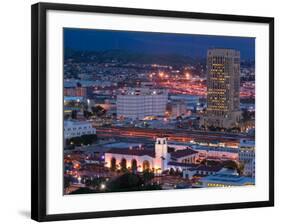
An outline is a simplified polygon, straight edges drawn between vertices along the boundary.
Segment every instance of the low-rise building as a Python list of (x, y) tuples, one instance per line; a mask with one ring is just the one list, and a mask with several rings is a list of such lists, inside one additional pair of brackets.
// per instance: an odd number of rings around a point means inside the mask
[(234, 170), (224, 168), (217, 172), (216, 174), (207, 176), (200, 179), (201, 185), (201, 187), (222, 187), (239, 186), (254, 185), (255, 183), (255, 179), (251, 177), (247, 177), (238, 175), (238, 173)]
[(184, 170), (184, 176), (188, 176), (190, 178), (194, 176), (195, 175), (204, 175), (202, 176), (214, 175), (216, 174), (224, 168), (220, 165), (214, 166), (200, 165), (196, 166), (198, 167), (194, 167), (187, 169)]
[(81, 97), (86, 97), (87, 95), (87, 91), (86, 87), (64, 87), (64, 96), (68, 96)]
[(242, 139), (240, 142), (239, 153), (239, 162), (243, 164), (244, 165), (244, 169), (243, 174), (247, 176), (255, 177), (255, 141)]
[(85, 121), (81, 121), (68, 120), (64, 121), (64, 138), (67, 139), (84, 135), (87, 135), (96, 134), (96, 129), (93, 127), (91, 122)]
[(181, 150), (186, 148), (187, 147), (188, 147), (198, 152), (197, 159), (201, 160), (215, 158), (213, 159), (226, 160), (238, 160), (238, 154), (239, 150), (237, 149), (227, 147), (219, 146), (217, 144), (213, 146), (211, 144), (207, 145), (202, 145), (191, 143), (180, 143), (176, 142), (178, 143), (169, 143), (169, 147), (174, 148), (177, 150)]
[(192, 163), (196, 163), (196, 158), (197, 152), (191, 149), (180, 150), (173, 152), (168, 152), (168, 146), (166, 138), (157, 138), (155, 144), (154, 150), (141, 147), (119, 148), (113, 148), (106, 152), (105, 153), (105, 162), (106, 166), (110, 168), (117, 167), (129, 169), (129, 168), (133, 168), (137, 171), (141, 172), (147, 169), (152, 170), (157, 173), (161, 173), (166, 170), (169, 170), (173, 165), (169, 162), (173, 162), (176, 164), (180, 164), (184, 163), (188, 164)]

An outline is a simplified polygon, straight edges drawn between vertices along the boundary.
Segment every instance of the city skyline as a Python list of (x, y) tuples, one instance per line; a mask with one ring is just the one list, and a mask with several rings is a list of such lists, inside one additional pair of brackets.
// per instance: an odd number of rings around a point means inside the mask
[[(65, 55), (68, 45), (82, 49), (85, 47), (87, 54), (82, 51), (64, 58), (64, 190), (64, 194), (77, 194), (182, 189), (220, 187), (222, 191), (235, 186), (255, 186), (255, 62), (241, 63), (243, 52), (249, 55), (254, 52), (254, 40), (245, 38), (214, 37), (198, 35), (181, 35), (175, 34), (128, 32), (77, 30), (64, 29), (65, 35)], [(190, 60), (186, 56), (162, 57), (165, 53), (184, 52), (188, 49), (193, 52), (191, 58), (195, 58), (203, 53), (206, 61)], [(138, 48), (143, 52), (157, 52), (160, 56), (156, 59), (145, 54), (125, 55), (121, 52)], [(95, 53), (93, 49), (106, 50), (117, 46), (120, 52)], [(78, 35), (76, 40), (69, 32)], [(209, 46), (216, 42), (216, 46)]]

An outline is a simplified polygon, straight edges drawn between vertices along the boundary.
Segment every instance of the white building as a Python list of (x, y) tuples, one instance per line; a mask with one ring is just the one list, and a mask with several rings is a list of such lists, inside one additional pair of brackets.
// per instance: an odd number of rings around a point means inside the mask
[(128, 90), (124, 93), (117, 96), (117, 116), (122, 117), (134, 119), (142, 119), (148, 116), (164, 116), (168, 99), (168, 95), (167, 91), (163, 90), (150, 89), (146, 88), (140, 88), (138, 89), (132, 89)]
[(244, 169), (243, 174), (247, 176), (255, 177), (255, 141), (247, 140), (243, 139), (240, 141), (239, 154), (239, 161), (244, 164)]
[(93, 127), (91, 122), (83, 121), (77, 121), (67, 120), (65, 121), (64, 122), (64, 138), (67, 139), (84, 135), (96, 134), (96, 129)]
[(181, 150), (169, 153), (168, 152), (168, 146), (166, 138), (157, 138), (155, 144), (154, 151), (153, 149), (135, 148), (119, 148), (111, 149), (105, 153), (105, 163), (107, 167), (112, 168), (114, 167), (119, 168), (125, 168), (129, 169), (134, 167), (137, 171), (141, 172), (147, 169), (154, 170), (155, 173), (161, 173), (166, 170), (170, 168), (169, 162), (172, 161), (183, 163), (196, 163), (196, 158), (197, 152), (193, 150), (189, 149)]

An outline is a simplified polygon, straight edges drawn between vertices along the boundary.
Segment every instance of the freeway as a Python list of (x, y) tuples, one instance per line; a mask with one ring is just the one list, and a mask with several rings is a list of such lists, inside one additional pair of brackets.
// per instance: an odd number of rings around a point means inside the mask
[(168, 138), (168, 140), (178, 141), (181, 142), (185, 142), (193, 140), (217, 141), (231, 143), (238, 143), (241, 138), (254, 140), (254, 137), (244, 135), (239, 133), (235, 134), (231, 133), (216, 132), (198, 131), (184, 130), (178, 129), (174, 130), (158, 129), (131, 128), (120, 127), (97, 127), (97, 135), (100, 137), (116, 137), (139, 138), (143, 138), (154, 139), (159, 136), (164, 136)]

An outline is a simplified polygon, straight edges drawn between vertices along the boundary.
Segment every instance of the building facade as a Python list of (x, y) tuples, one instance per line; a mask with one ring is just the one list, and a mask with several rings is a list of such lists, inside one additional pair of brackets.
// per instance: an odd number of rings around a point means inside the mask
[[(185, 164), (189, 164), (196, 163), (196, 155), (199, 154), (195, 151), (190, 149), (179, 150), (174, 152), (168, 153), (168, 144), (166, 138), (157, 138), (155, 144), (154, 149), (134, 148), (125, 148), (111, 149), (105, 153), (105, 165), (109, 168), (119, 168), (132, 169), (134, 166), (136, 171), (141, 172), (147, 169), (152, 170), (156, 173), (160, 173), (171, 168), (170, 162), (174, 162), (174, 167), (176, 163)], [(177, 167), (181, 167), (178, 164)]]
[(96, 129), (93, 127), (91, 122), (83, 121), (77, 121), (68, 120), (64, 121), (64, 138), (67, 139), (75, 137), (78, 137), (83, 135), (87, 135), (96, 134)]
[(177, 117), (180, 116), (185, 115), (186, 111), (186, 105), (184, 101), (183, 100), (180, 100), (172, 102), (171, 107), (172, 107), (171, 110), (171, 114), (173, 117)]
[(68, 96), (81, 97), (86, 97), (87, 95), (87, 88), (85, 87), (64, 87), (64, 96)]
[(207, 53), (207, 113), (203, 119), (203, 124), (206, 126), (212, 126), (216, 127), (229, 128), (236, 127), (239, 125), (241, 113), (240, 110), (240, 52), (232, 49), (210, 49)]
[(138, 89), (132, 89), (127, 91), (123, 94), (117, 95), (117, 116), (122, 117), (134, 119), (142, 119), (148, 116), (164, 116), (168, 99), (167, 91), (163, 90), (150, 89), (144, 88)]
[(255, 177), (255, 141), (246, 140), (242, 139), (240, 142), (239, 153), (239, 162), (243, 164), (244, 165), (244, 169), (243, 174), (247, 176)]
[(217, 172), (215, 174), (204, 177), (200, 180), (201, 184), (200, 186), (205, 188), (206, 187), (222, 187), (241, 186), (253, 185), (256, 183), (255, 182), (254, 178), (242, 176), (239, 176), (237, 172), (233, 170), (224, 168)]

